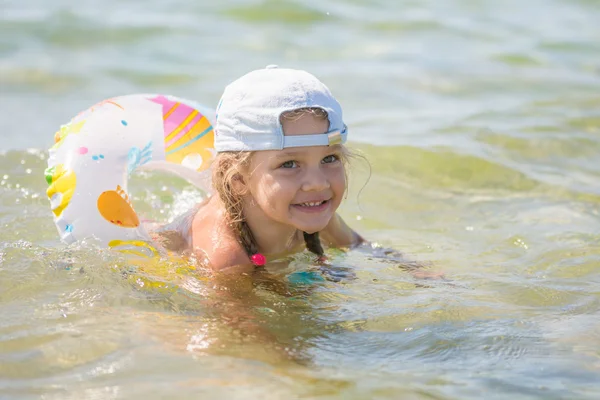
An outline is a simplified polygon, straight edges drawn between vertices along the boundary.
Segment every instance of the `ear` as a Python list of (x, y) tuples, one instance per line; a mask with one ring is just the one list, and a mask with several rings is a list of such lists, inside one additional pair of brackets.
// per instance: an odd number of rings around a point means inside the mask
[(248, 190), (244, 176), (240, 173), (236, 173), (232, 178), (231, 184), (234, 194), (238, 196), (242, 196), (246, 194)]

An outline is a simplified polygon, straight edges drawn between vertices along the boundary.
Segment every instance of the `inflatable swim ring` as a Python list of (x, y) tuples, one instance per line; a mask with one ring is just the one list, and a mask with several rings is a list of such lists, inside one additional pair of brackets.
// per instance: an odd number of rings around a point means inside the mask
[(127, 181), (130, 174), (139, 169), (155, 169), (175, 173), (206, 191), (210, 178), (208, 169), (215, 155), (213, 127), (207, 115), (213, 115), (210, 111), (190, 101), (164, 95), (129, 95), (105, 100), (82, 112), (61, 128), (54, 136), (55, 143), (49, 150), (48, 167), (45, 172), (46, 180), (49, 186), (47, 192), (55, 223), (62, 241), (70, 243), (91, 237), (97, 238), (101, 244), (125, 253), (148, 257), (157, 256), (160, 251), (152, 241), (132, 206), (127, 189)]

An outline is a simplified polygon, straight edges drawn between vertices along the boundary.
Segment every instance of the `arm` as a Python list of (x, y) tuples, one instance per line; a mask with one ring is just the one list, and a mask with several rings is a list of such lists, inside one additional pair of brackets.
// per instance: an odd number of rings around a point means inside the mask
[[(336, 247), (354, 247), (363, 244), (371, 244), (347, 225), (340, 216), (336, 213), (327, 226), (321, 233), (321, 237), (329, 246)], [(417, 279), (444, 279), (444, 272), (432, 272), (423, 270), (426, 265), (415, 261), (407, 260), (402, 253), (392, 249), (378, 248), (375, 253), (381, 258), (397, 260), (400, 268), (411, 273)]]

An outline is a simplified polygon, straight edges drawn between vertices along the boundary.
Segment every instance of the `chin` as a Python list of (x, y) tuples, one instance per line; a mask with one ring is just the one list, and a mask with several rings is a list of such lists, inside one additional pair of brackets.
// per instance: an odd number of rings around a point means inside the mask
[(319, 232), (323, 230), (327, 227), (328, 221), (324, 222), (326, 223), (318, 224), (296, 224), (296, 229), (300, 230), (309, 234), (311, 234)]

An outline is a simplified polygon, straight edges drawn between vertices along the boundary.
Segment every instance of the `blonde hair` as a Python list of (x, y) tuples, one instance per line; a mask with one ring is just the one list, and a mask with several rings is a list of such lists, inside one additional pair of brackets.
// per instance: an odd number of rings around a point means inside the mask
[[(240, 193), (234, 186), (234, 181), (242, 179), (243, 172), (247, 171), (253, 152), (223, 152), (218, 154), (214, 162), (213, 177), (213, 187), (218, 194), (225, 207), (229, 223), (246, 253), (250, 257), (258, 252), (258, 246), (243, 214), (243, 204), (242, 199), (245, 192)], [(302, 108), (283, 113), (280, 119), (295, 120), (308, 113), (313, 114), (317, 119), (324, 120), (328, 118), (327, 112), (320, 108)], [(320, 257), (325, 256), (318, 232), (310, 234), (305, 232), (303, 234), (306, 246), (308, 250)], [(347, 155), (346, 149), (342, 145), (344, 162)]]
[(298, 120), (301, 117), (306, 114), (312, 114), (316, 118), (320, 120), (325, 120), (329, 123), (328, 117), (328, 113), (324, 109), (315, 107), (306, 107), (287, 111), (281, 114), (280, 119), (280, 123), (282, 119), (294, 121)]
[(234, 182), (241, 179), (241, 172), (247, 168), (253, 152), (223, 152), (218, 154), (214, 162), (213, 177), (213, 187), (219, 196), (225, 207), (228, 221), (233, 230), (249, 257), (258, 252), (258, 248), (253, 235), (245, 220), (243, 213), (243, 205), (242, 198), (245, 193), (240, 193), (234, 187)]

